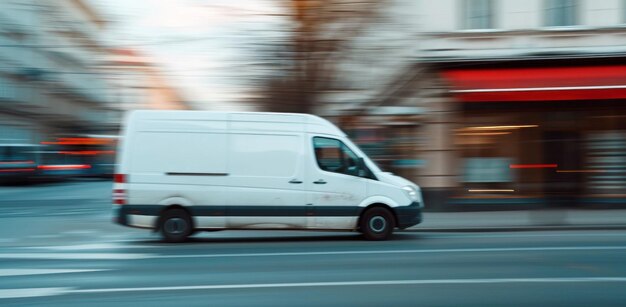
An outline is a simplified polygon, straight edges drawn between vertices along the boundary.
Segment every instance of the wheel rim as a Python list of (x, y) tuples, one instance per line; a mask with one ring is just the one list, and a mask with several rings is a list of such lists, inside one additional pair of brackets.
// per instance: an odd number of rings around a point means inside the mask
[(370, 229), (374, 232), (379, 233), (384, 232), (387, 226), (387, 222), (385, 218), (381, 216), (375, 216), (370, 219), (369, 224)]
[(184, 219), (179, 217), (174, 217), (176, 218), (171, 218), (166, 221), (164, 225), (164, 228), (167, 233), (177, 235), (183, 234), (186, 231), (187, 227), (187, 223)]

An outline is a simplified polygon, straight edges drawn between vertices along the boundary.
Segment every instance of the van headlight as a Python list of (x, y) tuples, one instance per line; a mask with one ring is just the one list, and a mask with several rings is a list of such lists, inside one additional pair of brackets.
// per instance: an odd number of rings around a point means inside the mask
[(405, 186), (401, 189), (403, 189), (409, 198), (413, 201), (419, 201), (419, 196), (417, 190), (412, 186)]

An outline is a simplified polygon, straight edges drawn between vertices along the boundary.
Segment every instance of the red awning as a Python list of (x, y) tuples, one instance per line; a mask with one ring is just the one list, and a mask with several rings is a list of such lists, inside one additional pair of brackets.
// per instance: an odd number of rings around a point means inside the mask
[(451, 92), (458, 96), (461, 100), (469, 102), (520, 101), (551, 101), (574, 100), (595, 100), (626, 99), (626, 65), (616, 65), (614, 66), (563, 67), (537, 68), (467, 69), (448, 70), (442, 73), (452, 87)]

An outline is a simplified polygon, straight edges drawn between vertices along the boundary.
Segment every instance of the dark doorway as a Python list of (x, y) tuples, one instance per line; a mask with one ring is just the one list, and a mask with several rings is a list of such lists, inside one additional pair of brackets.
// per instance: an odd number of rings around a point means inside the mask
[(562, 131), (548, 131), (543, 134), (543, 143), (544, 161), (548, 164), (556, 164), (557, 168), (546, 168), (544, 175), (544, 193), (548, 206), (576, 206), (584, 189), (583, 183), (584, 181), (583, 175), (579, 170), (583, 169), (582, 150), (582, 142), (580, 133), (576, 132)]

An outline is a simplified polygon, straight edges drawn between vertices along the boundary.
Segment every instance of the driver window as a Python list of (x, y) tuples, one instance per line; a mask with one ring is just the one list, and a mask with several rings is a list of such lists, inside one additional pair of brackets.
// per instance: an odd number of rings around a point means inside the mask
[(325, 171), (357, 176), (358, 174), (358, 156), (340, 141), (336, 139), (318, 137), (314, 137), (313, 140), (317, 163), (320, 168)]

